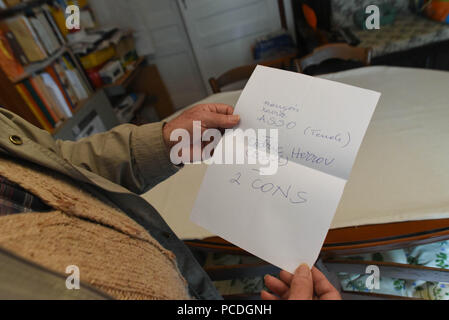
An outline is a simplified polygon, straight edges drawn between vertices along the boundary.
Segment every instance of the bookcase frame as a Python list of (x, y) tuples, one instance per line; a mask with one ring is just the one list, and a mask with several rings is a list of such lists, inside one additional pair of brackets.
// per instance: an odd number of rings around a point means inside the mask
[[(0, 89), (3, 94), (0, 94), (0, 106), (5, 108), (15, 113), (34, 125), (43, 129), (41, 125), (36, 117), (29, 108), (27, 104), (15, 87), (16, 84), (31, 76), (35, 73), (41, 71), (54, 62), (59, 57), (66, 53), (70, 56), (76, 67), (80, 72), (80, 74), (88, 87), (94, 93), (95, 91), (82, 66), (79, 60), (73, 52), (70, 46), (66, 45), (48, 58), (38, 63), (39, 67), (31, 73), (26, 73), (17, 79), (11, 80), (0, 67)], [(29, 9), (38, 7), (50, 2), (50, 0), (33, 0), (8, 9), (0, 10), (0, 20), (2, 20), (22, 13)], [(78, 112), (83, 106), (85, 101), (80, 101), (75, 108), (74, 113)], [(60, 125), (57, 129), (66, 124), (67, 121)], [(56, 130), (55, 128), (51, 133), (53, 134)], [(94, 95), (92, 94), (88, 99)]]
[[(15, 87), (16, 84), (44, 69), (64, 53), (68, 54), (88, 86), (92, 93), (89, 98), (79, 102), (75, 107), (73, 111), (73, 118), (67, 120), (56, 128), (51, 132), (55, 138), (72, 140), (71, 127), (78, 121), (88, 112), (95, 110), (101, 117), (107, 127), (111, 128), (119, 123), (114, 114), (110, 101), (104, 97), (132, 92), (138, 93), (147, 97), (145, 101), (152, 100), (151, 105), (154, 107), (159, 118), (163, 119), (169, 116), (175, 112), (171, 97), (156, 65), (152, 64), (148, 65), (145, 58), (142, 57), (136, 61), (134, 69), (126, 72), (124, 76), (112, 84), (106, 85), (100, 89), (94, 88), (79, 60), (69, 46), (66, 45), (44, 61), (38, 63), (41, 67), (28, 74), (11, 81), (0, 67), (0, 91), (8, 94), (0, 94), (0, 106), (5, 108), (15, 113), (34, 125), (43, 129), (39, 121), (29, 108), (27, 104)], [(38, 7), (52, 0), (34, 0), (6, 10), (0, 10), (0, 20), (19, 14), (28, 9)], [(106, 110), (99, 110), (102, 108)]]

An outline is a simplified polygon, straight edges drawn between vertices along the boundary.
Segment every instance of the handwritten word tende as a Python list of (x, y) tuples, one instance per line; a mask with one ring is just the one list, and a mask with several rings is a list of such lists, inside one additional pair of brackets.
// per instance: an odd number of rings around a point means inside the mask
[(333, 134), (328, 134), (324, 133), (324, 130), (315, 128), (313, 128), (309, 126), (304, 131), (304, 135), (306, 136), (310, 136), (314, 138), (322, 139), (337, 143), (341, 145), (341, 148), (345, 148), (350, 144), (351, 140), (351, 136), (350, 132)]

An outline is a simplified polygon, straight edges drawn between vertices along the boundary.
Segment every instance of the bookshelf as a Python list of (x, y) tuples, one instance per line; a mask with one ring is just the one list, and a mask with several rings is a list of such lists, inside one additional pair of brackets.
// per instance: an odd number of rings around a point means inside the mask
[(144, 57), (140, 57), (135, 63), (132, 70), (129, 71), (114, 83), (112, 84), (108, 84), (103, 87), (104, 89), (120, 86), (124, 87), (128, 87), (129, 85), (138, 74), (141, 69), (142, 64), (144, 63), (145, 59)]
[[(10, 55), (14, 55), (17, 59), (18, 54), (25, 56), (25, 63), (22, 59), (16, 62), (21, 66), (8, 73), (2, 64), (0, 70), (0, 106), (12, 111), (33, 124), (54, 134), (67, 124), (69, 119), (74, 117), (93, 95), (95, 91), (78, 58), (72, 51), (52, 14), (52, 8), (47, 5), (54, 2), (50, 0), (31, 0), (6, 9), (0, 9), (0, 23), (3, 37), (2, 41), (6, 42), (10, 51)], [(7, 22), (13, 19), (22, 19), (24, 16), (25, 25), (31, 30), (31, 34), (46, 58), (35, 61), (29, 60), (29, 46), (17, 40), (14, 30)], [(8, 34), (14, 34), (15, 48), (11, 43), (11, 38)], [(49, 81), (53, 86), (51, 92), (47, 91)], [(56, 63), (61, 68), (61, 62), (66, 69), (57, 70)], [(46, 25), (39, 20), (37, 14), (40, 14)], [(17, 44), (24, 50), (17, 53)], [(18, 29), (17, 33), (23, 36), (23, 29)], [(38, 32), (47, 32), (49, 40), (42, 37), (47, 34)], [(47, 81), (42, 89), (42, 80)], [(36, 28), (37, 20), (41, 29)], [(70, 79), (62, 78), (68, 76), (70, 71)], [(71, 86), (75, 86), (76, 82), (77, 88), (67, 88)], [(32, 18), (28, 17), (32, 11)], [(3, 42), (2, 47), (6, 47)]]
[[(35, 25), (39, 12), (47, 10), (52, 14), (50, 4), (67, 0), (34, 0), (0, 11), (0, 45), (9, 50), (10, 59), (1, 53), (6, 51), (0, 49), (0, 106), (15, 113), (34, 125), (50, 132), (55, 138), (73, 140), (77, 140), (84, 129), (87, 133), (90, 126), (84, 127), (87, 120), (100, 119), (107, 131), (114, 126), (126, 122), (142, 124), (163, 119), (174, 112), (173, 104), (170, 96), (156, 66), (147, 64), (145, 57), (139, 57), (130, 49), (125, 40), (116, 46), (118, 55), (113, 57), (127, 66), (125, 73), (112, 84), (102, 85), (96, 81), (98, 74), (91, 74), (98, 71), (95, 66), (86, 70), (86, 59), (78, 57), (67, 42), (64, 34), (52, 35), (59, 42), (60, 47), (51, 46), (50, 40), (44, 41)], [(11, 33), (10, 19), (29, 20), (30, 22), (22, 23), (37, 34), (28, 39), (40, 41), (40, 50), (45, 53), (45, 58), (39, 58), (32, 61), (23, 57), (30, 46), (25, 46), (16, 39), (16, 47), (3, 45), (9, 43), (8, 32)], [(121, 101), (137, 95), (134, 104), (123, 109), (119, 108)], [(72, 78), (68, 76), (69, 71), (76, 74), (76, 78), (85, 85), (74, 86)], [(48, 26), (57, 33), (58, 25), (55, 21)], [(79, 92), (83, 86), (86, 94), (81, 97)], [(17, 53), (18, 43), (23, 48), (22, 52)], [(43, 14), (47, 20), (51, 20), (48, 12)], [(99, 68), (109, 61), (98, 63)], [(132, 35), (131, 31), (125, 32), (126, 36)], [(77, 0), (86, 4), (87, 0)], [(65, 28), (64, 19), (62, 19), (63, 29)], [(80, 61), (84, 59), (84, 67)], [(5, 18), (7, 23), (3, 24)], [(23, 32), (17, 36), (22, 36)]]
[(69, 49), (65, 46), (64, 46), (60, 49), (50, 57), (43, 61), (28, 65), (28, 66), (24, 67), (24, 71), (20, 76), (14, 77), (10, 79), (12, 83), (16, 84), (28, 78), (37, 72), (38, 72), (44, 69), (48, 66), (52, 64), (55, 60), (59, 58), (65, 53), (69, 53)]

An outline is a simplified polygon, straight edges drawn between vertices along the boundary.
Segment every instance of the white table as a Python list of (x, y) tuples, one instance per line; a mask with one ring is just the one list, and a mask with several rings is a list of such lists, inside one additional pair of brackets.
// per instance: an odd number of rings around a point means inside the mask
[[(332, 228), (337, 228), (406, 221), (449, 218), (449, 72), (389, 67), (369, 67), (328, 75), (325, 78), (381, 92), (382, 96), (355, 163), (352, 174), (346, 187), (343, 197), (332, 224)], [(206, 168), (205, 164), (187, 166), (178, 173), (145, 194), (144, 198), (156, 208), (175, 232), (182, 239), (202, 239), (214, 235), (190, 222), (189, 217)], [(240, 95), (239, 91), (213, 95), (197, 103), (217, 102), (235, 105)]]

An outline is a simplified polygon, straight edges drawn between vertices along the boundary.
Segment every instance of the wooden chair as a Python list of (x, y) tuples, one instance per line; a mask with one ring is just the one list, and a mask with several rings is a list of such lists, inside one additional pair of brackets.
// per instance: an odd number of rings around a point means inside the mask
[[(230, 70), (226, 72), (217, 78), (210, 78), (209, 81), (213, 93), (218, 93), (222, 92), (222, 88), (234, 83), (245, 80), (249, 79), (257, 65), (257, 64), (247, 65), (238, 67)], [(290, 69), (293, 59), (296, 58), (296, 53), (288, 55), (273, 60), (263, 61), (258, 64), (265, 66), (282, 69)]]
[(313, 66), (317, 66), (327, 61), (335, 59), (344, 61), (348, 61), (357, 62), (364, 66), (367, 66), (371, 64), (372, 50), (371, 48), (353, 47), (347, 44), (343, 43), (337, 43), (331, 44), (324, 45), (315, 49), (312, 53), (300, 59), (296, 59), (295, 62), (298, 72), (305, 73), (305, 70)]

